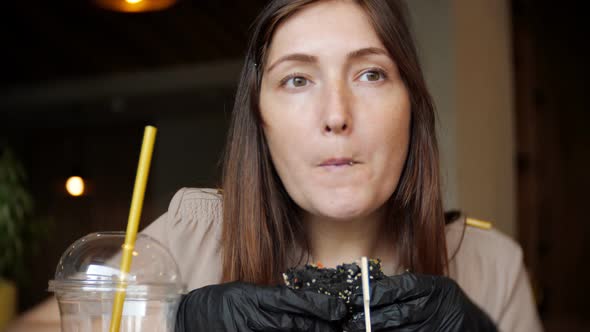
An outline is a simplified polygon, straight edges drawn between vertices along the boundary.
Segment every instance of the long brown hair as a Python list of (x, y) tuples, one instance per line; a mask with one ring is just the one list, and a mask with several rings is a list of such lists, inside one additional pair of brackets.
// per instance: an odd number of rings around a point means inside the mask
[[(263, 131), (262, 120), (259, 109), (260, 83), (270, 42), (277, 27), (296, 12), (319, 0), (277, 0), (269, 3), (260, 14), (254, 25), (238, 87), (229, 132), (223, 167), (223, 227), (221, 245), (223, 260), (223, 281), (238, 280), (262, 284), (275, 283), (286, 269), (295, 242), (306, 248), (300, 210), (288, 195), (277, 174), (272, 163)], [(445, 223), (440, 190), (439, 157), (435, 128), (435, 117), (433, 104), (424, 80), (413, 41), (406, 21), (407, 11), (401, 0), (355, 0), (366, 11), (377, 34), (396, 63), (410, 94), (411, 108), (411, 129), (408, 155), (397, 189), (387, 202), (387, 223), (396, 246), (395, 250), (401, 266), (419, 273), (445, 275), (448, 261), (447, 256), (444, 227)]]

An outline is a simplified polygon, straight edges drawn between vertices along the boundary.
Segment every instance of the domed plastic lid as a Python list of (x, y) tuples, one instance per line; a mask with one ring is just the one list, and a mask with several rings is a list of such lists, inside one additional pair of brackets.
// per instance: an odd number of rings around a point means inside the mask
[(131, 266), (128, 274), (122, 274), (120, 267), (122, 252), (125, 236), (125, 232), (100, 232), (87, 235), (73, 243), (63, 254), (57, 266), (54, 280), (49, 281), (49, 290), (61, 296), (70, 294), (76, 296), (92, 294), (102, 297), (111, 297), (116, 291), (125, 290), (127, 298), (150, 299), (161, 299), (175, 297), (185, 292), (178, 267), (169, 251), (155, 239), (143, 234), (138, 234), (136, 239)]

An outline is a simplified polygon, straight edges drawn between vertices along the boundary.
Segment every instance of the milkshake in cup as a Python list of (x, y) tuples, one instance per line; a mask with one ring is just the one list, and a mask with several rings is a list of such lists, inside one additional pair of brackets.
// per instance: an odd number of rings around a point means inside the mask
[(124, 290), (125, 296), (119, 332), (143, 331), (166, 332), (174, 331), (176, 313), (181, 296), (185, 291), (185, 287), (182, 283), (178, 266), (167, 249), (154, 239), (144, 234), (137, 234), (131, 266), (128, 274), (122, 275), (120, 269), (121, 253), (125, 238), (125, 232), (104, 232), (90, 234), (76, 241), (64, 252), (57, 266), (54, 280), (49, 281), (49, 290), (55, 293), (59, 305), (62, 332), (95, 331), (108, 332), (112, 314), (114, 297), (117, 291)]

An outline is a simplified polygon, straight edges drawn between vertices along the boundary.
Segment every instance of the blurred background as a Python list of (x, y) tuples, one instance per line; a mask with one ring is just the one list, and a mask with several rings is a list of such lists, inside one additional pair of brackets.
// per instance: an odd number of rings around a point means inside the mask
[[(151, 124), (159, 128), (141, 224), (142, 229), (166, 210), (171, 196), (181, 187), (217, 187), (219, 182), (220, 160), (249, 27), (266, 0), (206, 0), (33, 0), (5, 2), (2, 11), (2, 74), (0, 82), (0, 247), (0, 280), (0, 298), (9, 305), (7, 279), (18, 288), (17, 315), (50, 295), (46, 290), (60, 256), (69, 244), (90, 232), (125, 228), (144, 125)], [(581, 3), (572, 1), (494, 0), (407, 0), (426, 78), (437, 105), (446, 209), (459, 208), (471, 217), (488, 220), (522, 245), (540, 311), (547, 331), (590, 331), (588, 298), (590, 294), (590, 224), (586, 213), (590, 175), (590, 137), (585, 85), (590, 57)], [(7, 218), (2, 206), (12, 203), (19, 205), (16, 217)], [(69, 193), (65, 182), (75, 175), (83, 179), (84, 189), (72, 181)]]

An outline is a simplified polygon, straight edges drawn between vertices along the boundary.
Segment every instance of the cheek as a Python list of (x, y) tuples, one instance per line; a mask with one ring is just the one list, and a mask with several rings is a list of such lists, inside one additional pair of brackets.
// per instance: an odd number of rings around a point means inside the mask
[(314, 142), (317, 138), (314, 132), (317, 130), (318, 122), (316, 108), (318, 104), (318, 95), (312, 91), (295, 94), (273, 91), (272, 87), (267, 87), (263, 83), (260, 99), (260, 110), (264, 125), (264, 132), (274, 161), (278, 164), (286, 160), (300, 159), (305, 158), (306, 151), (313, 151)]
[(272, 95), (271, 96), (262, 94), (260, 102), (261, 113), (264, 123), (264, 132), (273, 164), (285, 187), (293, 187), (292, 183), (298, 183), (303, 176), (301, 173), (306, 160), (306, 154), (310, 150), (309, 133), (313, 125), (308, 118), (309, 114), (306, 110), (305, 104), (301, 101), (293, 100), (288, 100)]
[(395, 115), (391, 121), (383, 126), (382, 133), (378, 138), (381, 142), (380, 146), (384, 154), (388, 155), (392, 162), (397, 165), (397, 164), (404, 163), (409, 146), (410, 128), (410, 111), (406, 109), (407, 110), (401, 110)]
[(293, 142), (300, 142), (302, 137), (302, 132), (305, 128), (303, 122), (295, 117), (297, 110), (289, 109), (289, 105), (276, 100), (266, 101), (261, 100), (261, 111), (263, 122), (264, 133), (272, 156), (275, 161), (279, 162), (283, 159), (293, 157), (293, 151), (298, 146)]
[(269, 149), (271, 160), (283, 186), (291, 198), (301, 207), (306, 210), (309, 206), (305, 193), (309, 191), (309, 174), (306, 173), (308, 169), (308, 163), (307, 158), (310, 148), (305, 136), (301, 132), (296, 125), (286, 123), (284, 124), (265, 128), (265, 135)]
[(362, 122), (363, 135), (372, 142), (369, 143), (376, 146), (385, 151), (397, 152), (407, 149), (410, 128), (411, 108), (407, 91), (403, 86), (399, 86), (389, 93), (379, 93), (364, 95), (361, 100), (365, 105), (365, 112), (358, 112), (363, 118), (359, 120)]
[(293, 128), (286, 127), (271, 127), (273, 128), (265, 127), (264, 131), (272, 161), (282, 179), (285, 174), (289, 173), (284, 171), (297, 160), (298, 150), (297, 152), (298, 147), (291, 142), (296, 141), (298, 138), (297, 131)]
[(380, 100), (371, 104), (372, 113), (367, 116), (366, 121), (367, 125), (364, 129), (364, 133), (365, 141), (364, 146), (372, 150), (375, 163), (373, 170), (374, 172), (373, 177), (377, 186), (381, 187), (380, 191), (386, 193), (395, 191), (406, 159), (409, 146), (411, 112), (410, 107), (409, 100), (404, 90), (387, 98), (375, 98), (372, 100)]

